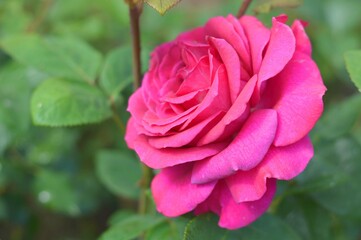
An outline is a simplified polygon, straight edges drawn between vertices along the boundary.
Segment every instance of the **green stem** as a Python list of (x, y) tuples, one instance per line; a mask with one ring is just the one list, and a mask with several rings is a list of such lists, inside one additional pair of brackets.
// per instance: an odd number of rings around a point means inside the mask
[(135, 4), (129, 4), (129, 8), (130, 22), (132, 41), (133, 59), (133, 69), (134, 85), (134, 89), (136, 89), (140, 87), (141, 83), (141, 60), (140, 55), (141, 57), (140, 35), (140, 28), (139, 23), (140, 17), (142, 10), (142, 3), (137, 3)]
[(244, 0), (238, 12), (237, 17), (239, 18), (243, 16), (246, 12), (249, 6), (252, 1), (253, 0)]
[(28, 27), (27, 30), (28, 33), (35, 32), (41, 25), (45, 19), (48, 12), (53, 2), (53, 0), (43, 0), (39, 11), (36, 15), (36, 18), (31, 23)]
[[(140, 88), (141, 84), (141, 62), (140, 55), (141, 57), (140, 34), (140, 28), (139, 24), (140, 16), (142, 11), (142, 7), (143, 1), (139, 1), (138, 3), (134, 3), (130, 2), (129, 5), (129, 9), (131, 32), (132, 39), (133, 61), (133, 69), (134, 85), (134, 89)], [(152, 169), (143, 164), (142, 165), (142, 177), (140, 183), (141, 191), (139, 201), (138, 212), (141, 214), (146, 214), (148, 209), (147, 192), (150, 186), (151, 180), (153, 176)]]
[(114, 122), (119, 129), (121, 134), (124, 135), (125, 133), (125, 126), (121, 118), (118, 116), (115, 103), (113, 98), (111, 96), (110, 101), (110, 103), (112, 111), (112, 117)]

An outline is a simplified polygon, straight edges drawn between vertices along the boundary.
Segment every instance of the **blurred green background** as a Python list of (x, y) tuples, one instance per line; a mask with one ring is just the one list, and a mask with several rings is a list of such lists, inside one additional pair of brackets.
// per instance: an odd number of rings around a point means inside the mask
[[(122, 128), (127, 119), (126, 102), (132, 91), (129, 22), (127, 5), (122, 0), (0, 0), (0, 240), (35, 239), (97, 239), (113, 222), (126, 218), (137, 208), (138, 184), (140, 169), (136, 156), (125, 147)], [(293, 181), (279, 183), (278, 193), (268, 215), (263, 217), (248, 229), (235, 233), (235, 239), (361, 239), (361, 96), (350, 79), (345, 67), (343, 54), (348, 50), (361, 49), (361, 0), (304, 0), (303, 5), (295, 9), (278, 8), (258, 15), (268, 26), (272, 17), (281, 13), (289, 14), (291, 20), (299, 18), (309, 22), (307, 30), (313, 45), (313, 56), (319, 67), (328, 90), (325, 97), (325, 114), (312, 133), (316, 154), (305, 172)], [(165, 15), (161, 16), (149, 6), (145, 6), (141, 19), (143, 67), (146, 71), (150, 51), (158, 44), (171, 40), (181, 32), (203, 24), (212, 16), (235, 14), (242, 1), (228, 0), (184, 0)], [(110, 104), (93, 120), (84, 116), (81, 126), (73, 118), (54, 126), (34, 126), (30, 111), (36, 111), (36, 99), (44, 99), (44, 91), (71, 91), (76, 96), (83, 91), (91, 97), (101, 96), (105, 99), (101, 103), (98, 97), (91, 105)], [(71, 87), (53, 78), (69, 77), (64, 69), (42, 69), (43, 65), (57, 65), (57, 59), (41, 59), (51, 49), (68, 53), (96, 83), (87, 90)], [(182, 239), (183, 235), (165, 230), (168, 223), (163, 223), (148, 239)], [(90, 100), (75, 99), (81, 103), (73, 108), (80, 108)], [(50, 49), (35, 48), (40, 41)], [(86, 65), (86, 59), (93, 59), (93, 65)], [(271, 235), (257, 235), (259, 229)], [(46, 86), (45, 81), (52, 83), (53, 90)], [(40, 120), (34, 119), (41, 125), (48, 125)], [(250, 9), (257, 5), (256, 0)]]

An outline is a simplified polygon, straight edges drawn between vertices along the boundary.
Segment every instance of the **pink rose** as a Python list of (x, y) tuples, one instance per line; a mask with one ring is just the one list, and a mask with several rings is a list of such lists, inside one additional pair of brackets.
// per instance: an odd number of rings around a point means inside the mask
[(291, 27), (285, 25), (287, 16), (274, 17), (271, 29), (267, 28), (253, 16), (244, 16), (238, 20), (233, 16), (212, 18), (205, 25), (180, 35), (174, 41), (160, 45), (151, 55), (150, 68), (144, 77), (142, 86), (130, 97), (128, 109), (131, 115), (127, 128), (126, 137), (127, 145), (136, 151), (142, 162), (152, 168), (161, 170), (152, 183), (151, 188), (158, 211), (169, 217), (178, 216), (194, 210), (196, 214), (212, 211), (220, 216), (219, 226), (229, 229), (236, 229), (247, 225), (256, 219), (268, 209), (276, 189), (276, 179), (287, 180), (293, 178), (303, 171), (313, 155), (313, 148), (308, 135), (323, 111), (322, 97), (326, 89), (323, 83), (317, 66), (311, 58), (311, 44), (300, 21), (295, 21)]

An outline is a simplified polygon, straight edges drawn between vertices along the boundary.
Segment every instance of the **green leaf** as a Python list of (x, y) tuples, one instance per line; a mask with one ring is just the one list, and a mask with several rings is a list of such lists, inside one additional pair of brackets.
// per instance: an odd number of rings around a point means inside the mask
[(265, 214), (255, 222), (248, 226), (239, 230), (235, 231), (229, 232), (227, 239), (242, 240), (277, 240), (281, 239), (294, 240), (301, 240), (301, 238), (287, 223), (283, 221), (279, 218), (273, 215), (269, 214)]
[(66, 126), (100, 122), (110, 117), (112, 113), (105, 95), (97, 88), (81, 82), (56, 79), (52, 79), (44, 82), (34, 91), (31, 101), (31, 110), (34, 123), (38, 125), (49, 126)]
[(359, 143), (347, 134), (346, 136), (338, 138), (333, 141), (324, 143), (320, 146), (316, 146), (315, 157), (310, 163), (307, 170), (297, 178), (299, 185), (295, 189), (299, 188), (300, 192), (308, 192), (314, 200), (327, 209), (337, 214), (361, 219), (361, 210), (358, 206), (361, 201), (361, 193), (359, 184), (361, 181), (361, 164), (360, 160), (361, 152), (361, 147)]
[(85, 81), (92, 84), (95, 81), (102, 57), (97, 51), (85, 43), (77, 39), (71, 38), (58, 38), (52, 37), (44, 38), (37, 35), (21, 35), (19, 36), (9, 37), (0, 42), (1, 47), (10, 55), (18, 61), (23, 64), (37, 68), (47, 73), (52, 77), (61, 77)]
[(332, 239), (332, 231), (333, 229), (332, 218), (334, 215), (318, 204), (310, 197), (306, 195), (299, 195), (292, 196), (287, 196), (282, 202), (277, 210), (277, 214), (281, 216), (284, 220), (286, 222), (304, 239)]
[(213, 214), (205, 214), (198, 216), (191, 220), (187, 225), (184, 232), (184, 236), (183, 240), (196, 240), (201, 239), (214, 240), (218, 240), (227, 239), (226, 236), (227, 231), (226, 230), (221, 228), (217, 225), (218, 219), (218, 217)]
[(139, 163), (134, 156), (127, 151), (106, 151), (104, 150), (99, 153), (97, 157), (96, 166), (97, 175), (101, 181), (109, 190), (115, 194), (130, 198), (137, 199), (139, 192), (139, 188), (138, 184), (141, 177), (141, 172)]
[(311, 193), (312, 197), (323, 206), (331, 211), (338, 214), (361, 219), (361, 210), (359, 207), (361, 200), (361, 192), (360, 188), (361, 176), (359, 173), (361, 172), (361, 163), (360, 159), (361, 153), (361, 147), (354, 139), (345, 137), (338, 139), (323, 149), (322, 150), (321, 154), (317, 155), (318, 159), (317, 160), (323, 164), (319, 167), (325, 168), (329, 177), (329, 188)]
[(76, 196), (74, 191), (73, 191), (71, 183), (67, 174), (46, 170), (42, 170), (36, 174), (36, 178), (33, 187), (38, 200), (42, 204), (46, 206), (55, 211), (64, 213), (75, 216), (79, 214), (80, 210), (76, 204)]
[(183, 233), (186, 226), (189, 220), (189, 219), (182, 217), (176, 217), (178, 218), (168, 219), (168, 221), (162, 223), (149, 230), (146, 235), (145, 239), (148, 240), (171, 239), (172, 240), (182, 240), (183, 238)]
[(126, 209), (122, 209), (112, 214), (108, 220), (108, 224), (111, 225), (115, 225), (121, 222), (126, 220), (128, 218), (137, 214), (133, 211)]
[(294, 8), (300, 6), (303, 2), (303, 0), (264, 0), (266, 1), (261, 1), (261, 3), (257, 6), (255, 7), (253, 11), (256, 13), (266, 13), (270, 12), (273, 8)]
[(4, 151), (10, 142), (12, 137), (11, 133), (8, 130), (1, 122), (0, 124), (0, 137), (1, 135), (0, 142), (0, 155), (2, 155)]
[(239, 230), (233, 231), (228, 231), (219, 227), (217, 224), (219, 218), (213, 214), (205, 214), (197, 217), (190, 221), (186, 227), (184, 234), (184, 240), (196, 240), (200, 239), (215, 240), (275, 240), (283, 239), (294, 240), (301, 240), (300, 236), (287, 224), (277, 217), (269, 214), (265, 214), (255, 222), (248, 226)]
[(132, 55), (131, 50), (128, 46), (123, 48), (119, 48), (109, 53), (106, 58), (104, 66), (102, 70), (100, 79), (99, 83), (101, 87), (105, 90), (108, 95), (116, 98), (119, 93), (128, 85), (132, 82), (132, 65), (130, 56)]
[(181, 1), (182, 0), (145, 0), (146, 4), (147, 3), (162, 15)]
[(27, 159), (31, 164), (39, 166), (44, 165), (49, 165), (57, 162), (61, 162), (64, 164), (63, 158), (74, 149), (74, 146), (76, 146), (76, 142), (78, 139), (78, 134), (73, 129), (69, 128), (55, 128), (51, 129), (45, 129), (41, 132), (40, 130), (36, 131), (36, 136), (28, 136), (28, 141), (31, 141), (31, 145), (27, 151)]
[(344, 56), (346, 64), (346, 67), (350, 75), (351, 79), (355, 84), (359, 91), (361, 91), (361, 50), (356, 50), (352, 51), (346, 52)]
[(29, 104), (28, 104), (30, 96), (30, 85), (26, 76), (26, 69), (23, 67), (12, 63), (5, 66), (0, 69), (0, 140), (0, 154), (5, 148), (15, 137), (20, 136), (28, 129), (30, 123)]
[(355, 125), (360, 117), (361, 113), (361, 95), (357, 94), (339, 103), (335, 104), (328, 109), (322, 117), (316, 127), (315, 136), (319, 136), (326, 139), (335, 139), (349, 132)]
[(130, 240), (140, 235), (145, 231), (159, 224), (165, 220), (165, 218), (157, 216), (143, 215), (136, 215), (126, 219), (111, 227), (106, 232), (101, 235), (100, 240)]
[(25, 31), (29, 25), (31, 21), (31, 16), (27, 10), (23, 7), (23, 3), (20, 1), (0, 1), (1, 12), (0, 19), (0, 36), (7, 36), (21, 33)]
[(7, 215), (7, 210), (6, 205), (3, 200), (0, 199), (0, 220), (4, 221), (6, 219)]

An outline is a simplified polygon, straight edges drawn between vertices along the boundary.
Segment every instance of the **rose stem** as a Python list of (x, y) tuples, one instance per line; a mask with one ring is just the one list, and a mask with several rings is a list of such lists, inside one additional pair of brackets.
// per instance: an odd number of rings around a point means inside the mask
[(42, 24), (45, 19), (50, 8), (53, 2), (53, 0), (44, 0), (41, 2), (41, 6), (36, 18), (30, 24), (27, 28), (26, 30), (28, 33), (35, 32), (38, 28)]
[[(138, 3), (129, 3), (129, 7), (130, 23), (132, 40), (133, 60), (133, 69), (134, 85), (134, 89), (140, 88), (141, 84), (141, 62), (140, 57), (141, 53), (140, 38), (140, 26), (139, 22), (142, 9), (142, 5), (143, 1), (138, 1)], [(141, 163), (142, 173), (142, 177), (140, 181), (141, 193), (140, 192), (138, 211), (141, 214), (145, 214), (147, 211), (147, 190), (149, 189), (151, 180), (153, 175), (152, 170), (145, 165)]]
[(238, 18), (242, 17), (244, 15), (248, 8), (252, 0), (244, 0), (238, 12), (237, 17)]
[(141, 53), (140, 38), (140, 30), (139, 23), (140, 17), (142, 10), (142, 1), (139, 2), (141, 3), (129, 3), (129, 7), (130, 23), (132, 40), (133, 66), (134, 88), (135, 89), (139, 88), (141, 84), (141, 62), (140, 57)]

